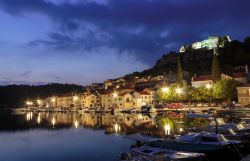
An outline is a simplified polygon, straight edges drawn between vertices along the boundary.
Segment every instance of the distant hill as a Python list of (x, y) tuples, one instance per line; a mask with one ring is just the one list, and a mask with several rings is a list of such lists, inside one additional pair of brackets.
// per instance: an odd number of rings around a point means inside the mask
[[(238, 66), (246, 65), (250, 66), (250, 37), (247, 37), (243, 42), (237, 41), (239, 40), (234, 40), (230, 42), (225, 43), (224, 47), (220, 49), (219, 54), (220, 52), (220, 57), (222, 70), (226, 72), (231, 70), (233, 67)], [(183, 70), (188, 72), (190, 76), (195, 74), (199, 75), (206, 74), (211, 74), (211, 69), (213, 50), (196, 49), (198, 50), (186, 51), (181, 54), (181, 58), (182, 66)], [(148, 75), (154, 76), (157, 75), (171, 72), (174, 73), (176, 72), (176, 60), (177, 52), (171, 52), (164, 54), (156, 63), (152, 68), (145, 70), (141, 72), (136, 72), (126, 75), (124, 79), (129, 79), (136, 76), (140, 77)]]
[(75, 93), (83, 92), (84, 88), (85, 87), (77, 85), (71, 84), (58, 84), (54, 83), (56, 84), (50, 84), (37, 86), (23, 85), (16, 85), (0, 86), (0, 108), (3, 107), (11, 108), (14, 107), (19, 107), (20, 105), (24, 105), (25, 101), (28, 99), (34, 100), (40, 98), (45, 98), (49, 96), (57, 95), (66, 93), (71, 92), (77, 92)]

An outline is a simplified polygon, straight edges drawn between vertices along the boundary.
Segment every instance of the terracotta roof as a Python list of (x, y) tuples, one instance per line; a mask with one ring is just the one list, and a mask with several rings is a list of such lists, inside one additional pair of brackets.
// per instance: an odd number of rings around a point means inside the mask
[(144, 91), (137, 92), (141, 95), (151, 95), (149, 93)]
[(243, 85), (236, 88), (239, 88), (250, 87), (250, 84), (245, 84), (247, 85)]
[(232, 73), (232, 77), (235, 78), (242, 78), (247, 76), (245, 72), (238, 72), (236, 73)]
[(125, 92), (117, 94), (120, 96), (124, 96), (124, 95), (128, 94), (128, 92)]
[(101, 94), (102, 95), (107, 95), (113, 93), (113, 92), (109, 90), (104, 90), (106, 91), (102, 91)]
[(212, 76), (210, 75), (207, 75), (203, 76), (193, 77), (193, 82), (198, 81), (205, 81), (212, 80)]

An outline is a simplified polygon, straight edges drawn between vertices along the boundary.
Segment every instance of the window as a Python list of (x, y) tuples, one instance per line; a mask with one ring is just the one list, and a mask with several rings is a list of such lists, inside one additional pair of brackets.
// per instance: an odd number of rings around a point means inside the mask
[(209, 137), (203, 137), (202, 136), (201, 141), (206, 142), (217, 142), (219, 140), (217, 138)]
[(126, 98), (126, 102), (129, 102), (130, 101), (129, 98)]

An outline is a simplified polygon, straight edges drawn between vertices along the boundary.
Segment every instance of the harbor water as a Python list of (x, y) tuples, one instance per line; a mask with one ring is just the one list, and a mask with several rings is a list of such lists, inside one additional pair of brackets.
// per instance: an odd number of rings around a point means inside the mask
[[(1, 109), (0, 114), (0, 161), (102, 161), (100, 160), (114, 161), (119, 160), (119, 156), (120, 152), (127, 151), (134, 142), (123, 137), (127, 135), (137, 133), (164, 138), (170, 138), (174, 135), (179, 135), (188, 131), (200, 131), (210, 124), (211, 120), (207, 118), (186, 118), (183, 114), (179, 113), (171, 112), (163, 114), (150, 114), (146, 115), (138, 114), (127, 114), (121, 113), (117, 114), (105, 113), (59, 113), (37, 112), (30, 112), (14, 113), (9, 109)], [(216, 160), (230, 160), (230, 157), (225, 155), (222, 156), (218, 155)], [(228, 118), (224, 121), (229, 121)]]

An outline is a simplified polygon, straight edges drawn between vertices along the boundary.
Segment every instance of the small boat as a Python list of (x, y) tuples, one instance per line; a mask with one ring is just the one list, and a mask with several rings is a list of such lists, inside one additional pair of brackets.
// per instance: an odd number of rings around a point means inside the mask
[(141, 112), (144, 113), (155, 113), (158, 111), (152, 106), (144, 105), (146, 106), (142, 106), (141, 108)]
[(197, 152), (204, 153), (217, 151), (224, 150), (228, 149), (231, 145), (237, 145), (243, 143), (240, 141), (232, 140), (228, 140), (221, 134), (210, 133), (204, 132), (200, 132), (202, 133), (191, 133), (181, 136), (179, 136), (172, 140), (158, 140), (150, 142), (149, 146), (156, 147), (170, 149), (181, 151)]
[(213, 116), (212, 114), (205, 114), (191, 113), (187, 113), (186, 116), (188, 118), (206, 118), (210, 119), (214, 117)]
[(122, 152), (120, 155), (120, 159), (123, 160), (144, 161), (142, 160), (153, 161), (200, 161), (204, 159), (205, 155), (201, 153), (188, 152), (178, 151), (167, 149), (149, 146), (151, 142), (156, 141), (161, 141), (163, 140), (155, 137), (147, 136), (139, 134), (131, 134), (124, 137), (131, 140), (136, 141), (136, 145), (131, 146), (131, 147), (130, 151), (126, 152)]
[(206, 131), (209, 132), (215, 132), (217, 127), (218, 134), (219, 133), (220, 133), (224, 135), (227, 139), (240, 140), (250, 142), (250, 129), (249, 125), (238, 124), (232, 123), (226, 123), (228, 124), (223, 124), (219, 125), (216, 127), (212, 125), (207, 127)]
[(123, 160), (131, 160), (136, 161), (134, 160), (142, 161), (140, 160), (151, 161), (201, 161), (204, 159), (205, 155), (200, 153), (185, 152), (170, 150), (165, 149), (157, 148), (146, 146), (141, 146), (141, 147), (129, 149), (131, 150), (128, 152), (124, 152), (120, 154), (120, 159)]

